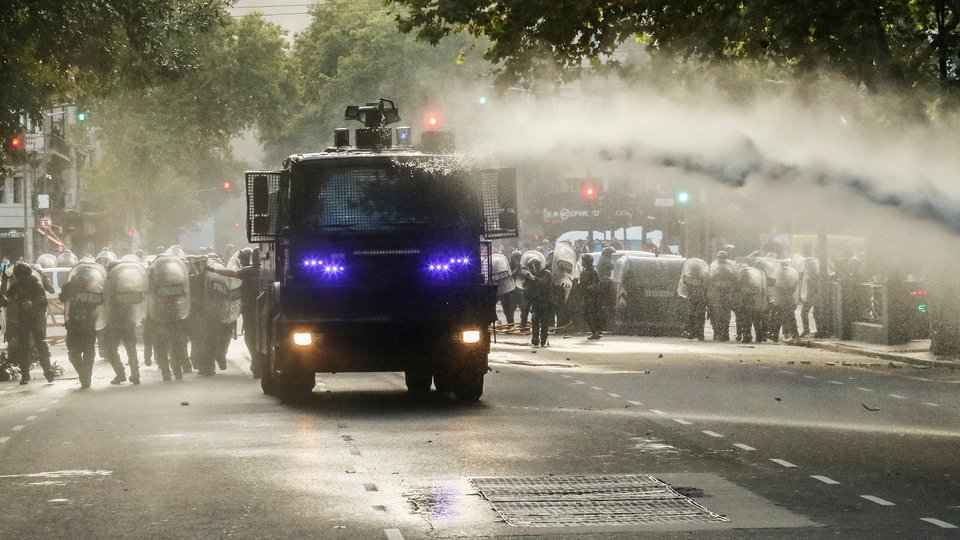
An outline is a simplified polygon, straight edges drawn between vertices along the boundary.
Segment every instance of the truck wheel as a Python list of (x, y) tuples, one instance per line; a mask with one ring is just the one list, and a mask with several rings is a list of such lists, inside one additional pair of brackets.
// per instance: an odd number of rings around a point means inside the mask
[(467, 375), (461, 376), (452, 389), (457, 400), (464, 403), (473, 403), (478, 401), (482, 395), (484, 382), (484, 373)]
[(423, 396), (429, 394), (432, 380), (432, 374), (420, 371), (405, 371), (405, 382), (409, 393), (416, 396)]
[(315, 385), (315, 373), (305, 373), (293, 372), (295, 373), (283, 373), (275, 375), (276, 392), (282, 402), (289, 403), (301, 402), (310, 396)]
[(434, 386), (439, 393), (444, 394), (452, 390), (451, 379), (449, 375), (440, 374), (438, 373), (433, 375), (433, 382)]
[(264, 367), (261, 374), (260, 380), (261, 388), (264, 394), (274, 396), (277, 394), (275, 376), (271, 367)]

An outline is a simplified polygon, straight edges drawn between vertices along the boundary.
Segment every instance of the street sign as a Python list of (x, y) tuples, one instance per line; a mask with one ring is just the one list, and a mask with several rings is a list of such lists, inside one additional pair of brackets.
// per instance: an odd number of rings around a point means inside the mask
[(50, 198), (49, 194), (37, 194), (37, 209), (48, 209), (50, 206), (49, 201), (50, 203)]
[(48, 229), (52, 227), (53, 223), (53, 221), (51, 217), (47, 216), (40, 218), (40, 223), (41, 227)]
[(670, 198), (655, 198), (655, 207), (674, 207), (674, 198)]

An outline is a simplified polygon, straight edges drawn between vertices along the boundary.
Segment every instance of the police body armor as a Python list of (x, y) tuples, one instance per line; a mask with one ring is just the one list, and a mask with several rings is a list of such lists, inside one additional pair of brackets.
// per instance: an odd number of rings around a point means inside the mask
[(740, 297), (740, 304), (743, 308), (754, 310), (761, 312), (765, 310), (768, 304), (767, 295), (766, 278), (762, 271), (756, 268), (747, 266), (739, 269), (738, 274), (738, 289)]
[(75, 266), (78, 262), (78, 258), (73, 252), (69, 250), (65, 250), (57, 256), (56, 266), (61, 267), (71, 267)]
[[(539, 260), (541, 268), (544, 268), (546, 264), (546, 257), (540, 252), (536, 250), (527, 250), (521, 255), (520, 267), (530, 273), (530, 269), (529, 265), (532, 260)], [(516, 286), (524, 290), (527, 284), (524, 280), (517, 280)]]
[(189, 270), (186, 262), (178, 256), (163, 255), (156, 258), (151, 264), (148, 270), (148, 289), (147, 300), (148, 312), (151, 318), (159, 322), (174, 322), (185, 319), (190, 314), (190, 303)]
[(780, 271), (780, 275), (775, 288), (776, 292), (772, 300), (775, 305), (786, 307), (795, 307), (799, 300), (799, 289), (800, 277), (798, 271), (791, 266), (784, 264)]
[(148, 280), (147, 271), (140, 263), (122, 259), (109, 270), (106, 289), (106, 317), (109, 324), (121, 326), (136, 325), (142, 322), (146, 314), (146, 301), (148, 286)]
[(497, 253), (492, 255), (491, 259), (492, 271), (492, 280), (497, 286), (497, 295), (501, 296), (509, 293), (516, 289), (516, 283), (511, 270), (508, 257), (502, 254)]
[(688, 298), (692, 296), (697, 296), (697, 290), (704, 291), (708, 283), (710, 272), (709, 264), (704, 260), (697, 258), (689, 258), (684, 261), (681, 271), (681, 277), (677, 289), (677, 295), (683, 298)]
[(105, 288), (107, 279), (107, 273), (105, 268), (88, 258), (74, 265), (67, 277), (67, 282), (65, 286), (68, 292), (64, 296), (64, 315), (65, 325), (69, 327), (90, 325), (97, 330), (104, 329), (106, 322), (104, 311)]
[(801, 279), (799, 296), (802, 303), (807, 303), (816, 302), (819, 289), (820, 274), (819, 269), (819, 260), (815, 258), (811, 257), (805, 260), (803, 272)]
[(109, 265), (112, 262), (116, 261), (117, 257), (115, 253), (108, 249), (102, 249), (96, 256), (96, 261), (105, 267)]
[(708, 301), (712, 304), (718, 304), (731, 302), (736, 291), (736, 287), (738, 278), (738, 270), (735, 263), (728, 259), (717, 259), (710, 264), (709, 271)]
[(557, 242), (553, 251), (552, 264), (551, 270), (554, 283), (563, 288), (564, 292), (564, 302), (569, 295), (574, 281), (579, 279), (580, 271), (580, 266), (578, 265), (579, 255), (575, 248), (567, 242)]
[[(240, 316), (241, 308), (241, 292), (242, 280), (240, 279), (221, 275), (214, 272), (204, 272), (204, 305), (206, 314), (213, 320), (226, 324), (234, 322)], [(207, 267), (222, 269), (228, 267), (233, 270), (240, 270), (239, 260), (231, 258), (226, 267), (218, 259), (210, 259), (206, 261)]]
[(35, 264), (37, 264), (42, 268), (53, 268), (57, 266), (57, 259), (55, 255), (45, 253), (38, 256)]

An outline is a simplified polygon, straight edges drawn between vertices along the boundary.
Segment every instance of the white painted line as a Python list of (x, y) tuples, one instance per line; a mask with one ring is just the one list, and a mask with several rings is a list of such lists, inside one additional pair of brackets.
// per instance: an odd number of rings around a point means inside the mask
[(28, 422), (36, 420), (37, 416), (29, 416), (24, 420)]
[(705, 430), (701, 432), (703, 433), (714, 438), (723, 438), (723, 435), (713, 431), (707, 430)]
[(875, 503), (879, 505), (886, 506), (894, 506), (895, 503), (886, 500), (870, 495), (861, 495), (860, 497)]
[(25, 428), (27, 426), (23, 425), (17, 425), (12, 428), (12, 431), (19, 431)]
[(958, 528), (957, 526), (947, 522), (934, 518), (920, 518), (921, 520), (927, 522), (945, 529), (954, 529)]
[(603, 389), (602, 387), (592, 386), (591, 389), (598, 391), (603, 391)]
[(892, 397), (898, 399), (908, 399), (904, 396), (903, 396), (895, 394), (888, 394), (889, 397)]
[(9, 436), (3, 436), (5, 437), (0, 437), (0, 444), (7, 442), (10, 438)]
[(399, 529), (385, 529), (384, 531), (386, 535), (387, 540), (405, 540)]
[(814, 376), (808, 375), (803, 376), (808, 379), (816, 379), (816, 377)]
[(787, 461), (777, 458), (773, 458), (769, 460), (780, 465), (784, 467), (791, 468), (796, 467), (798, 466)]
[(571, 383), (572, 384), (577, 385), (581, 385), (585, 384), (585, 382), (577, 380), (576, 380)]
[(840, 483), (828, 477), (816, 475), (811, 475), (811, 478), (813, 478), (817, 480), (826, 484), (832, 485), (836, 485), (840, 484)]
[(38, 409), (38, 412), (47, 412), (45, 411), (50, 410), (46, 407)]
[(637, 406), (642, 406), (643, 404), (643, 403), (635, 401), (628, 401), (629, 404)]
[(845, 385), (846, 383), (839, 381), (829, 380), (831, 381), (827, 381), (831, 384), (840, 385)]
[(872, 392), (873, 390), (869, 388), (859, 387), (856, 388), (859, 390), (868, 392)]
[(928, 402), (923, 402), (923, 405), (925, 405), (933, 407), (939, 407), (940, 405), (936, 403)]
[(780, 370), (781, 373), (788, 374), (796, 374), (795, 372), (786, 370)]
[(756, 448), (754, 448), (748, 445), (741, 443), (736, 443), (732, 446), (734, 446), (743, 450), (748, 451), (756, 451)]
[(564, 377), (562, 378), (571, 379), (572, 377), (572, 376), (564, 374), (560, 376)]
[(621, 398), (622, 396), (618, 394), (614, 393), (608, 393), (609, 396), (615, 398)]
[(691, 422), (681, 418), (674, 418), (673, 420), (678, 423), (684, 425), (691, 425)]
[(650, 409), (650, 413), (651, 412), (658, 415), (666, 415), (666, 413), (660, 410), (652, 409)]

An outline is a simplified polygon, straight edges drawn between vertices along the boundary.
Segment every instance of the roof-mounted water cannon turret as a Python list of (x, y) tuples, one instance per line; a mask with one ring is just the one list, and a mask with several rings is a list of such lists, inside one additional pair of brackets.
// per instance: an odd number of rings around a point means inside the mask
[[(401, 121), (399, 113), (393, 101), (381, 97), (377, 102), (368, 103), (362, 106), (354, 105), (347, 106), (345, 110), (345, 119), (359, 121), (363, 123), (365, 127), (356, 130), (356, 148), (377, 150), (391, 147), (393, 143), (393, 130), (387, 128), (387, 125)], [(336, 129), (335, 134), (335, 146), (340, 147), (349, 146), (349, 129)], [(397, 128), (397, 142), (399, 146), (409, 146), (409, 128)]]

